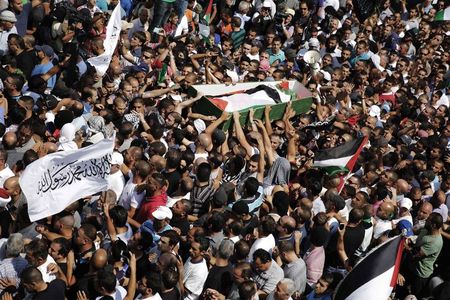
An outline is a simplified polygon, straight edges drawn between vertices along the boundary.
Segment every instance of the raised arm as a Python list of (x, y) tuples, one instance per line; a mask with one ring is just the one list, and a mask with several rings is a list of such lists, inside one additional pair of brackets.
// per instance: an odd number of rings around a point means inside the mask
[(206, 133), (210, 135), (224, 122), (227, 121), (228, 117), (229, 117), (229, 113), (225, 111), (223, 111), (222, 115), (216, 120), (214, 121), (206, 128), (205, 133)]
[(133, 300), (135, 295), (136, 287), (136, 256), (132, 253), (130, 253), (131, 257), (130, 258), (130, 264), (129, 262), (130, 270), (130, 276), (127, 288), (127, 294), (124, 300)]
[(239, 120), (240, 114), (240, 113), (236, 111), (237, 112), (233, 112), (233, 118), (235, 125), (237, 138), (241, 144), (245, 149), (247, 153), (247, 156), (250, 157), (253, 149), (252, 148), (250, 144), (247, 141)]
[(265, 128), (266, 130), (268, 135), (270, 135), (274, 132), (273, 131), (271, 124), (270, 116), (271, 106), (267, 105), (266, 104), (264, 113), (265, 117)]
[(256, 124), (254, 122), (254, 110), (255, 109), (251, 108), (249, 110), (249, 121), (252, 127), (252, 131), (256, 131), (257, 132), (258, 130)]
[(187, 107), (191, 106), (197, 101), (203, 97), (203, 93), (199, 92), (198, 92), (196, 97), (183, 101), (177, 104), (174, 111), (180, 113), (178, 114), (182, 114), (182, 110)]
[(275, 159), (272, 148), (271, 149), (271, 144), (269, 136), (267, 133), (266, 129), (263, 124), (262, 121), (258, 120), (255, 121), (255, 122), (257, 126), (261, 131), (261, 132), (263, 139), (265, 150), (266, 154), (267, 152), (268, 161), (270, 166), (274, 163)]
[(257, 178), (258, 182), (262, 183), (264, 178), (265, 164), (265, 150), (262, 135), (259, 135), (257, 138), (258, 145), (258, 149), (260, 153), (258, 164)]

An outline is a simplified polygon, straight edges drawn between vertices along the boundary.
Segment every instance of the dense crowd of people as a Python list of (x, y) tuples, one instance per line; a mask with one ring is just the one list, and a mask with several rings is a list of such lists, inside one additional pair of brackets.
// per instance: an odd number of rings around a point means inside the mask
[[(450, 197), (449, 48), (450, 22), (445, 20), (446, 0), (397, 1), (321, 0), (223, 0), (87, 1), (1, 0), (0, 5), (0, 134), (3, 146), (0, 150), (0, 299), (24, 299), (168, 299), (287, 299), (330, 300), (340, 282), (369, 251), (395, 235), (407, 235), (398, 280), (390, 299), (450, 299), (450, 235), (449, 220)], [(19, 178), (36, 160), (52, 153), (83, 148), (116, 134), (107, 190), (74, 202), (58, 214), (31, 223)], [(239, 111), (215, 116), (192, 108), (204, 94), (192, 92), (195, 85), (212, 84), (264, 83), (296, 79), (310, 91), (313, 103), (308, 113), (298, 114), (288, 104), (282, 119), (271, 120), (271, 106), (267, 106), (260, 121), (250, 108), (247, 124), (241, 124)], [(352, 170), (332, 172), (314, 167), (314, 155), (362, 137), (369, 138)], [(104, 53), (108, 19), (119, 4), (122, 18), (120, 38), (105, 75), (87, 61)], [(313, 50), (321, 59), (315, 66), (302, 57)], [(221, 128), (230, 118), (234, 124), (226, 131)]]

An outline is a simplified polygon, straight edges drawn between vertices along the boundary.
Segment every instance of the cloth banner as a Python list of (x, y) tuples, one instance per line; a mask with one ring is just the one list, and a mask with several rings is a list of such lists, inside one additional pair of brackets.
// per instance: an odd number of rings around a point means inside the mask
[(103, 43), (105, 51), (104, 53), (98, 56), (87, 59), (89, 63), (96, 68), (97, 72), (103, 77), (108, 68), (119, 39), (121, 30), (122, 23), (121, 18), (120, 0), (114, 9), (108, 22), (106, 32), (106, 37)]
[(357, 263), (350, 273), (342, 280), (336, 289), (333, 300), (380, 300), (389, 299), (394, 287), (396, 286), (405, 239), (399, 235), (385, 242), (367, 254), (367, 256)]
[(110, 163), (115, 141), (115, 135), (112, 138), (104, 139), (93, 145), (80, 149), (58, 152), (47, 155), (39, 159), (26, 167), (19, 180), (21, 188), (26, 197), (28, 205), (28, 212), (31, 222), (39, 220), (58, 213), (75, 201), (81, 198), (106, 190), (108, 185), (107, 180), (110, 173), (111, 165)]

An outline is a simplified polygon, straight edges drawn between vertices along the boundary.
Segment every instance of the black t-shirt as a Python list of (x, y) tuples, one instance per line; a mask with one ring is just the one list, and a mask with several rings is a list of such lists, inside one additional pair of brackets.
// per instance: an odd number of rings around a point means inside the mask
[(164, 172), (163, 174), (169, 183), (167, 191), (167, 195), (171, 196), (178, 188), (180, 180), (181, 180), (181, 174), (176, 170), (172, 172)]
[(170, 224), (172, 227), (176, 227), (180, 229), (181, 233), (181, 236), (186, 236), (190, 228), (190, 224), (187, 218), (180, 218), (174, 215), (170, 222)]
[(345, 251), (350, 260), (350, 263), (352, 266), (355, 259), (354, 255), (356, 251), (360, 246), (364, 240), (365, 232), (364, 225), (363, 227), (360, 222), (359, 226), (353, 227), (349, 227), (347, 226), (345, 231), (344, 238), (344, 245)]
[(27, 80), (29, 80), (33, 69), (37, 63), (36, 54), (34, 50), (30, 51), (24, 51), (19, 54), (16, 58), (17, 63), (17, 67), (23, 72)]
[(216, 290), (223, 295), (229, 295), (230, 290), (233, 283), (232, 274), (233, 267), (229, 264), (223, 267), (215, 266), (212, 267), (205, 282), (203, 290), (210, 288)]
[(161, 298), (164, 300), (180, 300), (181, 296), (180, 293), (177, 288), (173, 288), (172, 290), (165, 293), (160, 293)]
[(65, 298), (65, 293), (66, 285), (64, 281), (59, 279), (55, 279), (49, 283), (46, 290), (39, 292), (34, 295), (32, 299), (35, 300), (64, 300)]

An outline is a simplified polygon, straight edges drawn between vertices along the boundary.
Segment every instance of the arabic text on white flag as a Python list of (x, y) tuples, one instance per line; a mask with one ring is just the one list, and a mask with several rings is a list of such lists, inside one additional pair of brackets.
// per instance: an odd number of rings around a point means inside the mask
[(27, 166), (20, 178), (20, 185), (26, 197), (28, 205), (28, 214), (32, 222), (58, 213), (75, 201), (84, 197), (106, 190), (108, 185), (107, 181), (111, 167), (110, 163), (113, 150), (115, 137), (104, 139), (93, 145), (81, 149), (58, 152), (47, 155)]
[(103, 43), (105, 51), (104, 53), (98, 56), (87, 59), (89, 63), (96, 68), (97, 72), (102, 76), (105, 74), (108, 68), (119, 39), (121, 30), (121, 26), (122, 22), (121, 19), (120, 0), (114, 9), (108, 22), (106, 32), (106, 37)]

